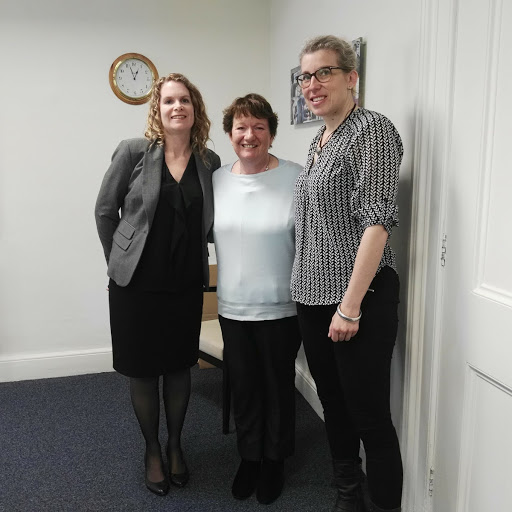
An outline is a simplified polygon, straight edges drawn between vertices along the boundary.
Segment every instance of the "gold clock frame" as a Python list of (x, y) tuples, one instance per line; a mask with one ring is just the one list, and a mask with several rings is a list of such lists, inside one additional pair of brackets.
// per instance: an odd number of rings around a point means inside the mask
[[(156, 67), (150, 59), (141, 54), (135, 53), (125, 53), (114, 60), (110, 68), (109, 75), (109, 82), (112, 90), (117, 97), (126, 103), (134, 105), (138, 105), (146, 103), (150, 98), (153, 86), (158, 77), (158, 73)], [(152, 86), (146, 95), (142, 96), (139, 98), (135, 98), (128, 96), (121, 91), (118, 85), (115, 77), (118, 68), (128, 59), (137, 59), (143, 61), (150, 68), (153, 78), (153, 82)]]

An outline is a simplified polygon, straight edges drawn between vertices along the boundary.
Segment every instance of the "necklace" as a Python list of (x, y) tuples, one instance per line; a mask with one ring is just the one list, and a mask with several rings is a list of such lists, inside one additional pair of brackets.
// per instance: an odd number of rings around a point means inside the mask
[(243, 175), (252, 174), (256, 174), (268, 171), (269, 169), (271, 156), (269, 152), (268, 160), (265, 168), (259, 171), (252, 173), (246, 173), (242, 172), (241, 165), (241, 161), (238, 171), (233, 172), (236, 174), (245, 174)]
[(328, 135), (322, 145), (321, 140), (320, 138), (320, 140), (317, 147), (315, 151), (317, 155), (320, 155), (324, 147), (329, 141), (331, 138), (333, 134), (350, 116), (354, 111), (356, 107), (356, 106), (355, 102), (352, 108), (347, 114), (339, 125)]

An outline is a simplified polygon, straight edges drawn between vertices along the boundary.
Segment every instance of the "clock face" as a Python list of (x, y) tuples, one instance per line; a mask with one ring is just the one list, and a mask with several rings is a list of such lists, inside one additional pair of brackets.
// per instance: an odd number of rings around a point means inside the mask
[(157, 77), (157, 73), (156, 69), (150, 60), (139, 54), (125, 54), (114, 61), (112, 65), (110, 73), (110, 84), (115, 94), (122, 100), (131, 104), (139, 104), (144, 103), (149, 100), (150, 95), (153, 84)]
[(115, 74), (115, 80), (121, 92), (132, 98), (140, 98), (148, 94), (153, 84), (153, 76), (150, 68), (146, 63), (138, 59), (131, 58), (122, 62), (118, 67)]

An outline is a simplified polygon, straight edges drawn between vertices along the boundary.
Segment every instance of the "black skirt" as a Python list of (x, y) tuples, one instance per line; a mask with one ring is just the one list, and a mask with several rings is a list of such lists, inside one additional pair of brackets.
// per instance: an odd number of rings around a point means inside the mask
[(109, 290), (110, 317), (113, 351), (113, 365), (115, 370), (124, 375), (131, 377), (153, 377), (192, 366), (197, 363), (203, 299), (203, 291), (202, 287), (180, 293), (141, 291), (136, 289), (120, 287), (110, 279)]
[(193, 154), (180, 182), (175, 181), (164, 162), (162, 169), (160, 195), (152, 225), (139, 263), (129, 284), (122, 288), (110, 279), (109, 299), (114, 369), (127, 376), (140, 378), (153, 377), (192, 366), (197, 362), (203, 299), (202, 252), (202, 207), (203, 199)]

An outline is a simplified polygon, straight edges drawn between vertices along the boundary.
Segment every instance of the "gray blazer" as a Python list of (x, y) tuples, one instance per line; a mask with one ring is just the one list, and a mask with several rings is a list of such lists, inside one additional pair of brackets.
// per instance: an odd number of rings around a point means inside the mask
[[(114, 152), (111, 164), (104, 177), (96, 203), (95, 214), (98, 233), (104, 251), (108, 266), (107, 274), (120, 286), (126, 286), (130, 281), (140, 259), (154, 216), (159, 198), (164, 151), (162, 146), (152, 145), (150, 148), (148, 139), (139, 138), (122, 141)], [(209, 277), (207, 237), (211, 237), (211, 230), (213, 223), (213, 209), (212, 172), (220, 167), (220, 158), (212, 150), (207, 151), (207, 165), (195, 151), (194, 153), (198, 175), (203, 194), (203, 224), (202, 228), (203, 250), (203, 272), (204, 286), (208, 289)]]

